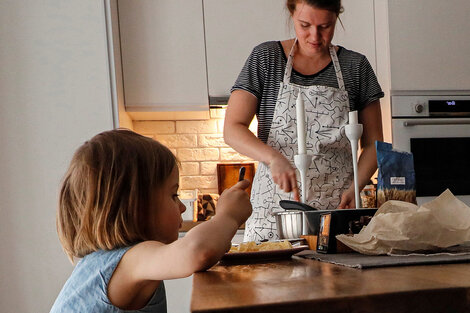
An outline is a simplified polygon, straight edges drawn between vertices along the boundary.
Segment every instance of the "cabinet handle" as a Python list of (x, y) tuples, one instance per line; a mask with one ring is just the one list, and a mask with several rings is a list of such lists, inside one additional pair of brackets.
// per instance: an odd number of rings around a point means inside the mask
[(422, 121), (416, 120), (418, 121), (404, 121), (403, 124), (406, 127), (416, 126), (427, 125), (470, 125), (470, 120), (435, 120), (431, 121), (425, 120), (427, 121)]

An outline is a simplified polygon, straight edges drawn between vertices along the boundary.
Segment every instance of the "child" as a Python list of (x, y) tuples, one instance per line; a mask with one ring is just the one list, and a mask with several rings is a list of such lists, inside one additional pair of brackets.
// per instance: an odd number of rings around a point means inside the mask
[(170, 150), (156, 141), (127, 130), (120, 129), (101, 133), (84, 143), (75, 153), (61, 187), (57, 220), (58, 235), (65, 251), (72, 262), (77, 258), (81, 258), (53, 305), (51, 312), (120, 312), (124, 310), (136, 310), (140, 312), (166, 312), (166, 300), (163, 280), (186, 277), (197, 271), (207, 269), (216, 263), (230, 247), (231, 240), (238, 228), (252, 214), (248, 194), (244, 191), (250, 184), (245, 179), (223, 193), (218, 202), (216, 215), (211, 219), (193, 228), (181, 239), (177, 240), (185, 207), (180, 201), (177, 194), (179, 177), (177, 160)]

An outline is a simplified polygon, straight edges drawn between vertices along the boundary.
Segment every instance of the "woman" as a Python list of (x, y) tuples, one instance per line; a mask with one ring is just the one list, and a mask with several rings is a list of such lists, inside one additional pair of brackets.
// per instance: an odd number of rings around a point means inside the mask
[[(279, 42), (266, 42), (255, 47), (233, 87), (226, 114), (224, 132), (225, 141), (236, 150), (260, 162), (253, 182), (251, 198), (253, 213), (246, 224), (244, 240), (276, 239), (278, 236), (272, 210), (279, 207), (279, 201), (283, 199), (293, 199), (298, 201), (300, 197), (293, 157), (297, 152), (297, 141), (295, 99), (300, 95), (304, 101), (305, 106), (307, 141), (307, 153), (316, 155), (308, 172), (308, 188), (307, 203), (320, 209), (355, 208), (354, 187), (352, 180), (352, 161), (350, 144), (344, 133), (344, 126), (348, 121), (348, 111), (358, 110), (359, 122), (363, 124), (363, 134), (360, 140), (362, 150), (358, 167), (359, 188), (363, 188), (377, 168), (374, 142), (382, 139), (381, 113), (379, 99), (384, 96), (366, 56), (331, 44), (337, 19), (342, 10), (341, 0), (288, 0), (286, 4), (294, 25), (296, 39)], [(248, 126), (255, 114), (258, 118), (258, 138), (249, 131)]]

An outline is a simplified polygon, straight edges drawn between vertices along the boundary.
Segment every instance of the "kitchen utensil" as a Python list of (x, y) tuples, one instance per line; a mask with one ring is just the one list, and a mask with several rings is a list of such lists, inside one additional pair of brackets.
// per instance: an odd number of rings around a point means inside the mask
[[(318, 234), (318, 221), (319, 217), (318, 213), (313, 215), (310, 213), (320, 211), (304, 203), (296, 201), (286, 200), (281, 200), (279, 204), (286, 212), (274, 213), (277, 225), (278, 233), (281, 239), (294, 238), (288, 236), (293, 236), (296, 234), (301, 235)], [(296, 224), (300, 222), (300, 226)]]
[(246, 171), (245, 167), (242, 166), (241, 168), (240, 166), (239, 175), (238, 181), (242, 181), (244, 179), (245, 173), (245, 169)]
[[(304, 203), (295, 201), (285, 200), (281, 200), (279, 203), (282, 208), (286, 210), (295, 210), (304, 212), (317, 210), (316, 209)], [(308, 221), (307, 217), (303, 216), (302, 219), (302, 231), (301, 235), (308, 235), (309, 233), (309, 228)]]
[[(272, 213), (275, 218), (277, 227), (278, 234), (281, 239), (286, 239), (297, 238), (301, 235), (318, 235), (319, 229), (319, 222), (320, 214), (329, 211), (323, 210), (297, 210), (293, 208), (298, 207), (298, 203), (293, 207), (290, 207), (288, 202), (283, 202), (286, 211), (283, 211)], [(286, 207), (292, 208), (287, 210)]]
[(293, 210), (310, 211), (319, 210), (315, 208), (308, 205), (304, 203), (295, 201), (287, 200), (281, 200), (279, 203), (282, 208), (286, 210)]
[[(318, 241), (320, 241), (321, 233), (320, 227), (322, 216), (331, 215), (330, 220), (330, 228), (326, 228), (324, 224), (322, 245), (327, 248), (322, 250), (327, 253), (334, 253), (336, 249), (336, 243), (335, 236), (339, 234), (357, 233), (361, 227), (358, 223), (367, 220), (363, 217), (370, 217), (374, 215), (377, 210), (376, 208), (360, 209), (330, 210), (296, 210), (292, 207), (298, 208), (300, 205), (307, 206), (291, 200), (290, 202), (282, 202), (283, 208), (290, 207), (284, 211), (272, 213), (275, 218), (279, 237), (283, 239), (297, 238), (301, 235), (319, 235)], [(302, 226), (305, 226), (305, 232), (302, 231)]]
[(313, 159), (313, 155), (305, 154), (297, 154), (299, 155), (294, 155), (294, 163), (299, 171), (301, 180), (301, 199), (302, 203), (306, 203), (307, 195), (307, 172), (311, 164)]
[(294, 163), (299, 171), (301, 179), (301, 199), (302, 203), (306, 203), (307, 195), (307, 172), (312, 162), (312, 155), (307, 154), (306, 145), (305, 118), (305, 112), (304, 103), (301, 94), (301, 90), (302, 89), (298, 88), (296, 102), (296, 112), (297, 134), (297, 138), (298, 154), (294, 156)]
[(353, 165), (354, 178), (355, 196), (355, 202), (356, 208), (360, 208), (360, 202), (358, 182), (357, 171), (357, 159), (358, 141), (362, 134), (363, 128), (362, 124), (358, 124), (358, 118), (357, 111), (350, 111), (349, 114), (349, 124), (345, 126), (345, 131), (347, 138), (351, 141), (351, 146)]
[(273, 213), (276, 221), (278, 234), (281, 239), (285, 239), (298, 238), (302, 235), (303, 217), (303, 211), (286, 211), (284, 212), (277, 212)]

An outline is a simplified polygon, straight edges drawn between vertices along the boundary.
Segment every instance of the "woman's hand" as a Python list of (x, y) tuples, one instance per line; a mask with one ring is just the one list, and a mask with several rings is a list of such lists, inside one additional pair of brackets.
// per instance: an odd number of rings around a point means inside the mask
[(297, 183), (295, 170), (287, 159), (276, 150), (260, 140), (250, 131), (248, 127), (256, 113), (258, 105), (258, 99), (252, 94), (243, 90), (235, 90), (231, 94), (225, 116), (224, 129), (224, 136), (225, 142), (238, 152), (251, 158), (269, 165), (274, 181), (280, 188), (286, 192), (293, 192), (294, 199), (298, 202), (300, 198)]
[(300, 200), (296, 177), (296, 170), (284, 156), (279, 154), (274, 158), (273, 158), (269, 164), (273, 180), (283, 191), (288, 192), (293, 192), (294, 200), (299, 201)]
[[(359, 121), (363, 126), (363, 132), (360, 143), (362, 149), (358, 163), (358, 186), (360, 191), (367, 184), (377, 168), (377, 162), (375, 146), (375, 141), (383, 141), (382, 126), (380, 104), (379, 100), (376, 100), (363, 108), (359, 113)], [(355, 201), (354, 183), (352, 182), (350, 187), (342, 194), (340, 204), (338, 205), (338, 209), (356, 208)]]
[(341, 197), (341, 200), (337, 208), (338, 209), (351, 209), (356, 207), (355, 204), (355, 195), (354, 190), (350, 190), (350, 188), (343, 192), (343, 193)]

